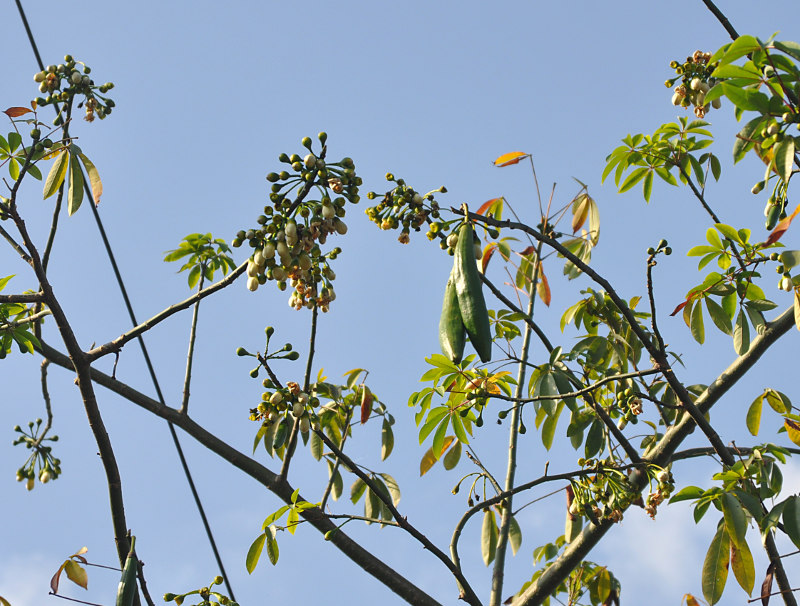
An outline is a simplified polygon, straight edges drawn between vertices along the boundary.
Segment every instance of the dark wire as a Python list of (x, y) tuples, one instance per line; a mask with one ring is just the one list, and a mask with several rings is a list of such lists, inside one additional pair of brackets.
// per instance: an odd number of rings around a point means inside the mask
[[(192, 477), (176, 432), (172, 423), (168, 421), (167, 423), (182, 466), (193, 496), (215, 558), (225, 582), (226, 588), (232, 601), (236, 600), (218, 550), (206, 515)], [(131, 321), (134, 327), (138, 325), (133, 309), (98, 211), (94, 203), (90, 203), (100, 234)], [(166, 406), (151, 360), (142, 336), (137, 337), (143, 356), (160, 403)], [(16, 0), (16, 4), (34, 54), (40, 70), (44, 71), (44, 65), (20, 0)], [(85, 194), (93, 201), (93, 197), (88, 180), (83, 178)]]

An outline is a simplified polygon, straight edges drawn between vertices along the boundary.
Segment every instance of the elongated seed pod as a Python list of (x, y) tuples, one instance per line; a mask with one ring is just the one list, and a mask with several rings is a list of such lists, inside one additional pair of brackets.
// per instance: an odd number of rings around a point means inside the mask
[(116, 606), (132, 606), (136, 592), (137, 581), (138, 561), (135, 556), (134, 548), (135, 544), (135, 537), (131, 537), (130, 545), (130, 549), (125, 562), (117, 592)]
[(470, 341), (483, 363), (490, 361), (492, 344), (491, 329), (479, 273), (477, 267), (474, 251), (472, 225), (466, 220), (460, 229), (454, 257), (454, 274), (457, 297), (463, 323)]
[(455, 284), (454, 270), (450, 273), (446, 286), (439, 326), (439, 341), (443, 354), (455, 363), (459, 363), (463, 356), (466, 338), (465, 329), (460, 312)]

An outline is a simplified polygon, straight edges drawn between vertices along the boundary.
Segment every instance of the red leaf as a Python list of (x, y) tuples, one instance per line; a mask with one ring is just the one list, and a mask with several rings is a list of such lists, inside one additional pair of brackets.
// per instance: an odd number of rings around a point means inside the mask
[(496, 166), (501, 167), (517, 164), (520, 160), (531, 155), (523, 152), (509, 152), (511, 153), (504, 154), (497, 158), (494, 163)]
[(7, 116), (11, 118), (15, 118), (24, 115), (28, 113), (32, 113), (32, 110), (28, 109), (24, 107), (11, 107), (4, 111)]
[(59, 579), (62, 572), (66, 563), (66, 560), (59, 568), (56, 572), (51, 579), (50, 584), (51, 589), (54, 594), (58, 593)]
[(774, 570), (772, 562), (770, 563), (767, 569), (766, 575), (761, 588), (761, 594), (762, 606), (768, 606), (770, 594), (771, 594), (774, 574)]
[(798, 205), (792, 214), (788, 216), (779, 223), (770, 234), (765, 243), (767, 246), (779, 240), (788, 229), (792, 221), (800, 212), (800, 203)]
[(528, 246), (520, 253), (519, 254), (524, 257), (529, 255), (535, 251), (536, 249), (532, 246)]
[(476, 213), (482, 215), (495, 203), (502, 198), (495, 198), (489, 200), (480, 206)]
[(670, 315), (670, 316), (674, 316), (679, 312), (687, 305), (689, 301), (687, 300), (678, 305)]
[(485, 248), (481, 261), (481, 273), (485, 274), (488, 264), (493, 254), (497, 248), (497, 244), (490, 244)]
[(374, 399), (372, 394), (368, 387), (365, 384), (362, 388), (361, 407), (361, 413), (360, 420), (361, 424), (365, 424), (369, 418), (372, 411), (372, 404)]

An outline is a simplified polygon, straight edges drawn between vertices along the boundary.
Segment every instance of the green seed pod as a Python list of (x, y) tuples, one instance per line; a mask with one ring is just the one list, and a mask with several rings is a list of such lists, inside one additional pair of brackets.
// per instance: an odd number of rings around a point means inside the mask
[(463, 323), (470, 341), (483, 362), (488, 362), (491, 358), (492, 337), (488, 314), (482, 290), (482, 285), (474, 256), (473, 235), (472, 225), (467, 220), (460, 229), (454, 256), (454, 265), (453, 272), (459, 307)]
[(131, 537), (130, 544), (130, 548), (122, 573), (118, 589), (116, 601), (116, 606), (132, 606), (136, 592), (136, 579), (138, 568), (138, 562), (135, 556), (134, 548), (135, 544), (135, 537)]
[(460, 312), (455, 284), (454, 272), (451, 272), (447, 282), (439, 326), (439, 341), (443, 354), (454, 363), (459, 363), (463, 356), (465, 341), (465, 329)]

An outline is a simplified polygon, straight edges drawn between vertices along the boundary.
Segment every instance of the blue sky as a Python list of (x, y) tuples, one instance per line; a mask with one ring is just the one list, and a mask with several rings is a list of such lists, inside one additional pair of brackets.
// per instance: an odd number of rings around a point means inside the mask
[[(682, 380), (708, 383), (735, 358), (728, 339), (715, 333), (701, 349), (680, 320), (665, 315), (698, 280), (695, 262), (682, 254), (701, 241), (710, 223), (686, 190), (657, 186), (648, 206), (636, 191), (619, 196), (611, 183), (599, 184), (605, 157), (627, 132), (649, 132), (677, 116), (664, 85), (669, 61), (700, 49), (711, 52), (729, 39), (701, 2), (644, 3), (322, 2), (302, 3), (126, 2), (110, 9), (88, 2), (24, 4), (45, 63), (57, 63), (67, 52), (90, 64), (100, 81), (113, 80), (116, 111), (105, 121), (75, 126), (79, 144), (100, 170), (105, 190), (100, 209), (140, 321), (188, 295), (185, 277), (161, 259), (189, 232), (210, 232), (229, 241), (237, 230), (252, 226), (269, 193), (265, 175), (278, 166), (278, 153), (301, 153), (300, 138), (326, 130), (330, 157), (352, 156), (364, 181), (363, 192), (387, 187), (383, 175), (390, 170), (424, 192), (446, 184), (445, 204), (475, 208), (489, 198), (505, 195), (522, 217), (538, 222), (531, 173), (522, 166), (497, 169), (490, 163), (502, 153), (519, 150), (533, 153), (540, 185), (563, 204), (578, 192), (573, 177), (587, 183), (601, 210), (601, 239), (592, 261), (626, 298), (643, 294), (645, 249), (666, 237), (677, 252), (656, 270), (662, 328), (673, 349), (685, 353)], [(349, 232), (335, 265), (337, 300), (321, 323), (315, 364), (333, 380), (352, 367), (369, 368), (369, 384), (397, 418), (397, 449), (385, 466), (403, 489), (402, 511), (443, 547), (466, 504), (449, 492), (468, 464), (448, 474), (439, 468), (418, 479), (420, 448), (407, 400), (425, 369), (424, 357), (438, 351), (437, 324), (450, 259), (420, 236), (405, 247), (367, 221), (364, 202), (348, 211)], [(50, 376), (64, 477), (29, 493), (12, 480), (25, 455), (11, 444), (14, 426), (41, 415), (37, 359), (15, 355), (0, 365), (4, 397), (0, 428), (0, 480), (6, 482), (0, 507), (0, 594), (17, 606), (45, 603), (49, 577), (67, 555), (87, 544), (91, 562), (113, 564), (115, 557), (101, 465), (71, 375), (53, 368)], [(280, 535), (281, 560), (275, 569), (265, 561), (248, 577), (243, 555), (278, 500), (183, 436), (185, 447), (240, 604), (290, 600), (400, 602), (306, 528), (293, 537)], [(101, 404), (120, 463), (129, 519), (153, 594), (184, 591), (208, 583), (217, 572), (163, 422), (102, 390)], [(234, 349), (261, 347), (265, 325), (278, 326), (277, 341), (291, 341), (303, 352), (309, 315), (289, 310), (285, 295), (270, 286), (252, 294), (238, 284), (202, 303), (191, 411), (195, 419), (246, 452), (256, 429), (246, 416), (263, 391)], [(700, 595), (699, 571), (716, 519), (694, 527), (687, 506), (664, 509), (656, 523), (634, 510), (589, 558), (608, 565), (623, 582), (623, 603), (678, 604), (686, 591)], [(62, 223), (50, 274), (83, 346), (109, 341), (129, 326), (88, 207)], [(749, 158), (732, 170), (729, 151), (737, 125), (728, 110), (710, 114), (717, 140), (713, 149), (723, 161), (723, 182), (709, 186), (708, 195), (725, 222), (761, 230), (764, 199), (747, 193), (764, 170)], [(438, 563), (396, 530), (347, 526), (351, 532), (444, 603), (455, 603), (455, 585)], [(767, 385), (792, 394), (796, 334), (790, 335), (724, 403), (723, 440), (745, 440), (744, 407)], [(1, 106), (25, 105), (34, 95), (35, 62), (14, 6), (7, 2), (0, 10), (6, 49)], [(147, 340), (167, 402), (177, 406), (180, 397), (190, 315), (184, 312), (148, 334)], [(523, 547), (509, 563), (508, 594), (531, 577), (531, 549), (556, 537), (564, 520), (561, 495), (522, 510)], [(740, 33), (800, 40), (793, 2), (775, 1), (766, 9), (746, 2), (722, 8)], [(589, 282), (563, 283), (552, 264), (553, 305), (536, 313), (550, 335), (569, 347), (576, 334), (559, 335), (557, 321)], [(571, 449), (546, 452), (532, 431), (522, 445), (521, 477), (537, 477), (547, 461), (563, 471), (575, 465)], [(39, 242), (47, 235), (51, 205), (41, 201), (39, 183), (25, 185), (21, 209)], [(480, 561), (478, 527), (471, 525), (464, 540), (465, 567), (481, 596), (486, 596), (490, 574)], [(498, 470), (505, 468), (506, 430), (489, 424), (474, 443), (480, 455)], [(306, 455), (298, 456), (290, 478), (316, 499), (327, 472)], [(119, 579), (93, 568), (88, 592), (70, 588), (70, 595), (109, 604)], [(127, 346), (116, 375), (145, 392), (153, 393), (137, 351)], [(0, 250), (0, 276), (18, 274), (5, 292), (34, 288), (36, 282), (10, 250)], [(359, 464), (378, 466), (379, 427), (367, 427), (351, 442)], [(676, 470), (678, 484), (702, 482), (711, 465), (696, 462)], [(280, 368), (289, 381), (302, 375), (300, 362)], [(745, 597), (731, 581), (724, 600)], [(787, 483), (795, 487), (800, 471), (787, 470)], [(774, 294), (781, 308), (792, 301), (784, 292)]]

